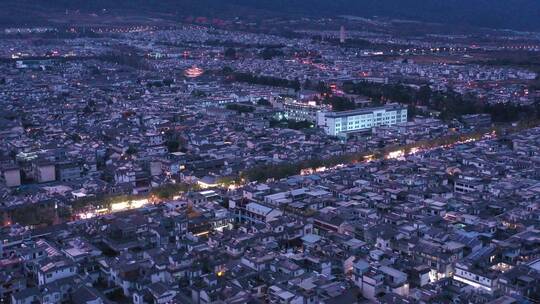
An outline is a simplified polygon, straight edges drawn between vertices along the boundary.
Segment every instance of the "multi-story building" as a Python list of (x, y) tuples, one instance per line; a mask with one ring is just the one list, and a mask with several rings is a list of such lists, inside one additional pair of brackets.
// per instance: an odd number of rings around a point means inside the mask
[(368, 299), (373, 300), (377, 299), (378, 295), (382, 293), (388, 292), (402, 296), (407, 296), (409, 293), (409, 286), (406, 274), (396, 269), (385, 266), (378, 267), (380, 268), (372, 267), (363, 273), (360, 280), (359, 276), (355, 282), (357, 286), (361, 286), (361, 291), (363, 296)]
[(482, 191), (484, 188), (482, 182), (476, 179), (470, 179), (460, 178), (455, 182), (454, 187), (454, 191), (460, 193), (466, 193), (478, 191)]
[(407, 120), (407, 108), (397, 105), (388, 105), (383, 107), (357, 109), (353, 110), (337, 112), (319, 112), (317, 116), (317, 125), (323, 128), (328, 135), (337, 136), (342, 136), (348, 133), (366, 130), (379, 126), (389, 126), (408, 121)]
[(291, 120), (298, 121), (305, 121), (316, 122), (317, 118), (317, 112), (323, 111), (328, 108), (323, 105), (318, 105), (314, 102), (298, 102), (294, 100), (286, 100), (283, 104), (284, 114), (284, 118)]
[(253, 223), (267, 223), (277, 218), (283, 214), (283, 212), (277, 209), (261, 204), (251, 201), (247, 200), (243, 200), (234, 205), (235, 211), (235, 215), (238, 220), (242, 222), (246, 221)]
[(34, 178), (38, 183), (42, 183), (54, 181), (56, 180), (55, 168), (55, 164), (54, 163), (46, 162), (41, 162), (37, 163), (33, 163), (34, 174)]
[(78, 163), (74, 162), (64, 162), (56, 165), (56, 175), (58, 180), (61, 181), (70, 181), (78, 179), (81, 177), (81, 167)]
[(455, 269), (456, 271), (452, 279), (468, 285), (480, 290), (489, 293), (493, 293), (497, 290), (498, 286), (498, 281), (497, 277), (494, 272), (484, 269), (474, 267), (466, 263), (456, 263)]
[(75, 276), (77, 273), (77, 265), (71, 261), (66, 258), (59, 257), (57, 258), (53, 258), (47, 259), (40, 263), (39, 267), (37, 271), (38, 284), (41, 286), (58, 280), (64, 278)]
[(6, 166), (2, 169), (4, 181), (7, 187), (16, 187), (21, 185), (21, 176), (20, 169), (18, 166), (14, 165), (8, 165), (10, 166)]

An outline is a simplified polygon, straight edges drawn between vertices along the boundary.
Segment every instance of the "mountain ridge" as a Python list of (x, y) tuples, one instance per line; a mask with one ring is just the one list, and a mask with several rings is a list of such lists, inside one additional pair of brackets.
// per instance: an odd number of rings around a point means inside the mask
[(255, 12), (265, 12), (271, 14), (289, 14), (311, 16), (333, 16), (346, 14), (364, 17), (378, 16), (382, 17), (442, 23), (452, 25), (463, 25), (479, 27), (498, 28), (532, 31), (540, 31), (540, 1), (536, 0), (307, 0), (150, 0), (46, 0), (3, 0), (4, 13), (2, 17), (9, 18), (2, 23), (16, 22), (19, 15), (22, 20), (27, 20), (34, 13), (65, 10), (98, 11), (102, 10), (139, 12), (138, 11), (173, 13), (179, 16), (194, 15), (205, 15), (218, 16), (223, 14), (232, 15), (236, 12), (244, 13), (251, 10)]

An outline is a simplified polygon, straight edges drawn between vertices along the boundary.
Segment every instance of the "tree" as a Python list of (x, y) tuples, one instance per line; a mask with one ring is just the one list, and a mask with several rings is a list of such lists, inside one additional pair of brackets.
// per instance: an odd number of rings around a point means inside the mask
[(180, 142), (178, 140), (172, 139), (170, 140), (168, 140), (166, 144), (169, 152), (178, 152), (178, 151), (180, 147)]
[(70, 135), (70, 138), (75, 142), (80, 142), (82, 139), (80, 135), (76, 133), (72, 133), (74, 134)]
[(12, 218), (13, 222), (18, 223), (22, 225), (43, 225), (41, 224), (49, 225), (53, 224), (55, 216), (55, 211), (52, 206), (36, 205), (28, 205), (17, 208), (13, 211)]
[(223, 75), (227, 76), (233, 73), (234, 71), (231, 67), (227, 66), (226, 66), (222, 68), (222, 71)]
[(161, 199), (171, 199), (175, 196), (178, 195), (183, 192), (187, 192), (188, 191), (193, 190), (197, 187), (194, 186), (182, 183), (178, 183), (180, 184), (168, 184), (162, 185), (153, 189), (152, 188), (151, 194)]
[(136, 148), (133, 146), (129, 146), (127, 150), (126, 149), (126, 154), (131, 155), (133, 155), (137, 153), (138, 152)]
[(88, 105), (86, 105), (83, 109), (83, 113), (88, 115), (89, 114), (93, 113), (94, 112), (96, 111), (91, 107)]
[(172, 79), (168, 78), (163, 80), (163, 84), (166, 86), (171, 86), (174, 82), (174, 80)]
[(300, 90), (301, 85), (299, 79), (291, 80), (281, 78), (266, 76), (257, 76), (249, 73), (237, 72), (232, 75), (235, 81), (253, 84), (265, 85), (270, 86), (291, 88), (297, 91)]
[(322, 81), (319, 81), (316, 86), (315, 89), (317, 92), (322, 93), (331, 93), (331, 89)]
[(279, 50), (281, 49), (271, 48), (268, 47), (261, 51), (259, 55), (265, 60), (269, 60), (275, 57), (282, 56), (284, 55), (283, 51)]
[(423, 105), (428, 104), (430, 100), (432, 95), (432, 91), (430, 87), (426, 85), (427, 86), (422, 86), (419, 91), (417, 97), (418, 101), (420, 101)]
[(207, 95), (206, 93), (200, 90), (194, 90), (191, 92), (191, 96), (196, 97), (206, 97)]
[(355, 109), (356, 107), (355, 103), (348, 99), (343, 97), (335, 96), (330, 96), (332, 97), (327, 97), (324, 101), (324, 103), (329, 104), (331, 105), (333, 110), (336, 111), (342, 111)]
[(310, 89), (312, 87), (312, 83), (310, 79), (306, 79), (303, 85), (304, 88), (306, 89)]
[(268, 100), (264, 98), (260, 98), (257, 102), (258, 105), (263, 106), (270, 106), (272, 105)]
[(311, 128), (314, 126), (313, 123), (306, 120), (302, 121), (289, 121), (289, 123), (288, 127), (291, 129), (299, 130), (302, 129)]
[(275, 128), (287, 128), (297, 130), (305, 129), (314, 127), (314, 125), (312, 122), (305, 120), (301, 121), (289, 120), (285, 119), (279, 120), (273, 119), (271, 120), (270, 121), (270, 127)]
[(249, 113), (254, 111), (255, 110), (254, 107), (247, 105), (237, 104), (231, 103), (233, 104), (227, 104), (226, 107), (227, 109), (237, 111), (239, 114), (244, 113)]
[(236, 49), (232, 48), (227, 48), (224, 52), (224, 56), (226, 59), (230, 59), (232, 60), (237, 59), (237, 56)]
[(296, 92), (300, 91), (301, 87), (301, 84), (299, 80), (297, 79), (295, 79), (292, 83), (292, 87), (295, 91)]
[(408, 105), (407, 108), (407, 116), (410, 118), (414, 118), (417, 114), (418, 111), (417, 110), (415, 106), (413, 105)]

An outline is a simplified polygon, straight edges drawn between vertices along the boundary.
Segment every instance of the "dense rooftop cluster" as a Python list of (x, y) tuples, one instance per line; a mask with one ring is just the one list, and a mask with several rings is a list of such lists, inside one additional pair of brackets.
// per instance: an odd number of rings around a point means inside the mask
[[(284, 32), (241, 30), (253, 26), (238, 19), (215, 27), (198, 25), (9, 28), (0, 33), (0, 303), (139, 303), (280, 303), (287, 304), (346, 303), (533, 303), (540, 300), (540, 129), (534, 119), (540, 117), (535, 71), (524, 65), (488, 65), (473, 59), (508, 50), (488, 39), (470, 47), (475, 36), (427, 35), (409, 38), (391, 34), (391, 23), (367, 23), (386, 30), (313, 30), (329, 19), (277, 23), (298, 28)], [(492, 40), (522, 43), (524, 33), (496, 32)], [(538, 52), (537, 36), (531, 35), (527, 52)], [(503, 120), (498, 116), (512, 110)]]
[(357, 301), (374, 300), (384, 303), (443, 303), (457, 299), (487, 302), (497, 299), (538, 300), (540, 273), (540, 200), (539, 166), (540, 132), (538, 128), (503, 138), (459, 145), (451, 149), (438, 149), (401, 159), (368, 162), (308, 175), (300, 175), (269, 183), (252, 183), (236, 190), (210, 190), (189, 192), (176, 199), (158, 205), (77, 222), (32, 230), (16, 225), (2, 230), (2, 262), (3, 294), (9, 293), (14, 303), (36, 299), (46, 302), (50, 299), (71, 299), (76, 303), (128, 299), (138, 303), (172, 302), (177, 303), (206, 303), (220, 301), (228, 303), (291, 303), (310, 301), (321, 303), (351, 303)]

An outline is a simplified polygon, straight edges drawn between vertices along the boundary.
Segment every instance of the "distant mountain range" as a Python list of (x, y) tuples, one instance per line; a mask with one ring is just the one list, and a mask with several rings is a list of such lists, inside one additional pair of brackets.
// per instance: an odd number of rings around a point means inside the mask
[(288, 14), (312, 16), (332, 16), (344, 14), (365, 17), (379, 16), (383, 17), (441, 23), (452, 25), (462, 25), (495, 28), (505, 28), (523, 30), (540, 31), (540, 0), (1, 0), (2, 7), (0, 15), (3, 24), (32, 22), (34, 13), (46, 19), (42, 12), (59, 11), (67, 9), (78, 9), (82, 11), (94, 11), (105, 9), (116, 11), (130, 11), (138, 13), (173, 13), (179, 15), (207, 15), (217, 16), (224, 15), (229, 16), (249, 12), (271, 14)]

